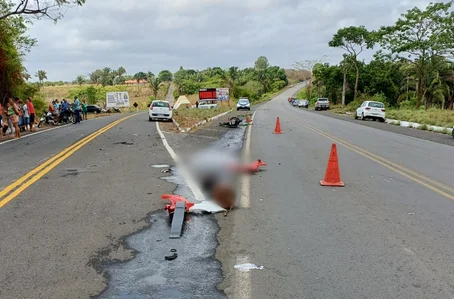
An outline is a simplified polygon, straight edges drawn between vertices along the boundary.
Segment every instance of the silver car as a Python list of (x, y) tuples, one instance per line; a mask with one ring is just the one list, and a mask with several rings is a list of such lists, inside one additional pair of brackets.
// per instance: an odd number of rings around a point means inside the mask
[(309, 101), (307, 100), (299, 100), (298, 107), (300, 108), (304, 108), (308, 109), (309, 105)]
[(326, 98), (318, 98), (316, 103), (315, 104), (315, 110), (329, 110), (330, 106), (329, 100)]

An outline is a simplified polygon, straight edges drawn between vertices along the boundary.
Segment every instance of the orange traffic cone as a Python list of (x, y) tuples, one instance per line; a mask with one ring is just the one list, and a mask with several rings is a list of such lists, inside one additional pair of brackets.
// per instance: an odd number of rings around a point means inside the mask
[(324, 180), (320, 181), (320, 184), (323, 186), (344, 187), (344, 183), (341, 181), (340, 176), (340, 172), (338, 163), (337, 148), (336, 144), (332, 144), (331, 152), (330, 154)]
[(252, 122), (251, 121), (249, 114), (247, 114), (246, 117), (246, 122), (248, 123)]
[(277, 118), (275, 128), (274, 134), (282, 134), (281, 128), (280, 125), (280, 120), (278, 116)]

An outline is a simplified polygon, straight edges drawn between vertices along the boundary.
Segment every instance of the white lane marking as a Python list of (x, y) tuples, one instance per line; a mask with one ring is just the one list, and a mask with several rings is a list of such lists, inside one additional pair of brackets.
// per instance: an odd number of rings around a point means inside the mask
[(156, 127), (158, 134), (159, 134), (164, 146), (167, 150), (172, 158), (178, 166), (179, 171), (183, 178), (186, 182), (188, 186), (191, 190), (194, 196), (197, 201), (201, 202), (205, 200), (205, 197), (198, 186), (193, 180), (186, 168), (180, 161), (177, 155), (173, 149), (171, 148), (166, 139), (160, 128), (159, 123), (160, 122), (156, 121)]
[[(247, 174), (242, 176), (241, 185), (241, 195), (240, 204), (242, 208), (250, 208), (250, 178)], [(243, 150), (243, 163), (249, 163), (250, 161), (250, 148), (252, 127), (253, 125), (250, 125), (247, 132), (245, 144)], [(255, 115), (258, 110), (256, 110), (253, 114), (251, 118), (251, 123), (253, 124), (253, 122)]]
[[(239, 299), (247, 299), (251, 298), (251, 272), (236, 271), (235, 274), (235, 289), (234, 294), (236, 295), (232, 298)], [(250, 263), (250, 260), (248, 256), (238, 256), (236, 260), (236, 265), (242, 264), (246, 264)]]

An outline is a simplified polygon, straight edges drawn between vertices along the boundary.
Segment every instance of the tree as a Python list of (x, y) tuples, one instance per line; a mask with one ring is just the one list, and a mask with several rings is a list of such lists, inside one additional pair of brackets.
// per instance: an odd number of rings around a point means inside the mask
[(80, 85), (84, 84), (85, 82), (85, 76), (81, 75), (79, 75), (78, 77), (77, 75), (75, 82)]
[[(417, 84), (417, 102), (419, 106), (422, 102), (428, 74), (426, 69), (434, 56), (448, 56), (454, 54), (454, 12), (450, 9), (454, 1), (449, 1), (446, 3), (430, 3), (424, 11), (416, 7), (409, 10), (399, 18), (393, 26), (382, 27), (379, 32), (379, 35), (382, 46), (393, 55), (403, 59), (407, 59), (413, 62), (416, 68)], [(425, 107), (427, 108), (429, 103), (425, 100)]]
[(37, 77), (39, 81), (39, 82), (41, 86), (43, 82), (46, 78), (47, 80), (47, 72), (43, 70), (38, 70), (35, 75), (35, 77)]
[(99, 84), (101, 83), (102, 71), (103, 70), (98, 69), (89, 74), (88, 75), (92, 84)]
[(168, 70), (162, 70), (158, 75), (158, 77), (160, 80), (164, 82), (168, 82), (172, 81), (173, 77), (173, 74)]
[(123, 81), (124, 83), (123, 75), (126, 74), (126, 69), (122, 66), (120, 66), (117, 70), (112, 72), (113, 74), (112, 85), (114, 85), (119, 81)]
[(6, 19), (12, 17), (19, 16), (38, 19), (45, 18), (49, 18), (55, 22), (63, 17), (66, 9), (68, 7), (75, 4), (81, 6), (85, 3), (85, 0), (35, 0), (31, 1), (27, 0), (19, 0), (14, 2), (11, 1), (5, 2), (4, 1), (0, 2), (0, 20)]
[(351, 60), (356, 71), (356, 76), (354, 94), (354, 99), (356, 99), (358, 91), (359, 78), (358, 55), (362, 53), (365, 49), (372, 48), (374, 43), (373, 35), (363, 26), (356, 27), (352, 26), (340, 29), (339, 29), (337, 33), (333, 35), (333, 39), (329, 42), (329, 47), (339, 47), (347, 51), (349, 56), (351, 56)]
[(143, 72), (140, 72), (136, 73), (133, 77), (137, 82), (138, 88), (138, 92), (140, 92), (140, 82), (143, 80), (147, 79), (147, 74), (146, 74)]
[(139, 85), (140, 81), (147, 79), (147, 74), (146, 74), (143, 72), (140, 72), (136, 73), (133, 77), (137, 82)]
[(23, 78), (28, 81), (29, 80), (31, 79), (31, 75), (25, 72), (23, 74)]
[(152, 90), (153, 95), (155, 99), (157, 99), (160, 88), (163, 84), (163, 83), (159, 77), (151, 76), (149, 76), (148, 79), (148, 81)]
[(296, 61), (293, 65), (294, 68), (300, 71), (308, 71), (310, 74), (309, 83), (306, 88), (307, 94), (307, 96), (310, 100), (312, 97), (312, 81), (313, 71), (314, 67), (318, 64), (323, 64), (327, 57), (328, 56), (324, 55), (321, 58), (312, 60)]
[(124, 76), (122, 75), (126, 74), (126, 69), (122, 66), (121, 66), (117, 69), (116, 74), (119, 76)]
[(254, 65), (254, 68), (257, 70), (265, 70), (269, 67), (269, 63), (267, 58), (264, 56), (260, 56), (256, 61)]

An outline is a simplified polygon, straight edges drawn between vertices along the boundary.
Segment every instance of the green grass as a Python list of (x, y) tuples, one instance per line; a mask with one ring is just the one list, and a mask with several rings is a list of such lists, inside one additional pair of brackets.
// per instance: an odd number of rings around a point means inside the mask
[(182, 107), (176, 110), (173, 110), (173, 117), (176, 122), (183, 128), (187, 128), (192, 126), (201, 121), (206, 120), (217, 115), (230, 110), (230, 109), (227, 105), (223, 105), (216, 109), (199, 109), (195, 108), (191, 109), (186, 109)]

